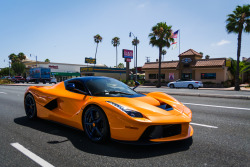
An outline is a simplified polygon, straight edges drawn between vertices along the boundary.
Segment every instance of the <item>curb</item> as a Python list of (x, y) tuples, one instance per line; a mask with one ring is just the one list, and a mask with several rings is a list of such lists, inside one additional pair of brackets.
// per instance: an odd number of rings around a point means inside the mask
[[(250, 96), (236, 95), (228, 95), (212, 94), (208, 94), (192, 93), (174, 93), (162, 92), (170, 95), (176, 95), (187, 96), (191, 96), (206, 97), (221, 98), (235, 99), (239, 99), (250, 100)], [(136, 92), (143, 93), (150, 93), (148, 92), (138, 91)]]

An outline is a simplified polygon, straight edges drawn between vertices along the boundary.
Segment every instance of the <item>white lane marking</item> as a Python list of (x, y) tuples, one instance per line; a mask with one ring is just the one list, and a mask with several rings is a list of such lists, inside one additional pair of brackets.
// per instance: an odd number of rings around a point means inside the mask
[(8, 94), (4, 92), (0, 92), (1, 95), (1, 93), (4, 94)]
[(207, 127), (212, 128), (217, 128), (219, 127), (208, 125), (203, 124), (193, 123), (191, 122), (190, 124), (194, 125)]
[(44, 167), (55, 167), (49, 163), (38, 156), (27, 149), (18, 143), (11, 143), (12, 146), (27, 156), (34, 161), (40, 165)]
[(182, 103), (185, 104), (192, 105), (205, 106), (210, 107), (223, 108), (235, 109), (242, 110), (250, 110), (250, 108), (242, 108), (234, 107), (222, 106), (218, 106), (212, 105), (202, 104), (188, 103)]

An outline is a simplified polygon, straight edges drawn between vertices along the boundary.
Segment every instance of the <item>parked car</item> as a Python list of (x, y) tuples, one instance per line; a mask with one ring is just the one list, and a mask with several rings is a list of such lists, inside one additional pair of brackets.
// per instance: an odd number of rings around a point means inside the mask
[(57, 79), (55, 78), (51, 78), (50, 83), (49, 81), (50, 85), (52, 83), (56, 84), (57, 83)]
[(0, 79), (11, 79), (9, 80), (13, 79), (9, 76), (5, 76)]
[(203, 83), (201, 81), (197, 81), (190, 79), (181, 79), (177, 80), (173, 82), (169, 82), (167, 85), (168, 87), (173, 88), (187, 88), (191, 89), (195, 88), (197, 89), (203, 87)]
[(21, 76), (14, 76), (12, 79), (13, 82), (17, 83), (21, 82), (24, 83), (25, 82), (25, 78), (24, 78)]

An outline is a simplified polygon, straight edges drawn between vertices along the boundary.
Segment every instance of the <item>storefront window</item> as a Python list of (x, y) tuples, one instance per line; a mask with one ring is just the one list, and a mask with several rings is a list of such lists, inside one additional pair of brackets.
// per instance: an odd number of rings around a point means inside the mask
[[(158, 74), (149, 74), (149, 79), (158, 79)], [(165, 79), (165, 74), (161, 74), (161, 79)]]
[(180, 79), (192, 79), (192, 73), (182, 73), (182, 78)]
[(161, 74), (161, 79), (165, 79), (165, 74)]
[(201, 79), (216, 79), (216, 73), (201, 73)]
[(157, 75), (155, 74), (149, 74), (149, 79), (157, 79)]

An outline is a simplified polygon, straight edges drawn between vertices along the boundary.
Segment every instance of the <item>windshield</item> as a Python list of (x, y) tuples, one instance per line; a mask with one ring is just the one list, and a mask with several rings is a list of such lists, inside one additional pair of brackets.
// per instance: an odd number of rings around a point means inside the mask
[(97, 96), (126, 96), (137, 95), (138, 93), (129, 88), (128, 85), (125, 84), (115, 79), (111, 78), (95, 78), (88, 80), (86, 83), (87, 88), (88, 88), (92, 95)]

